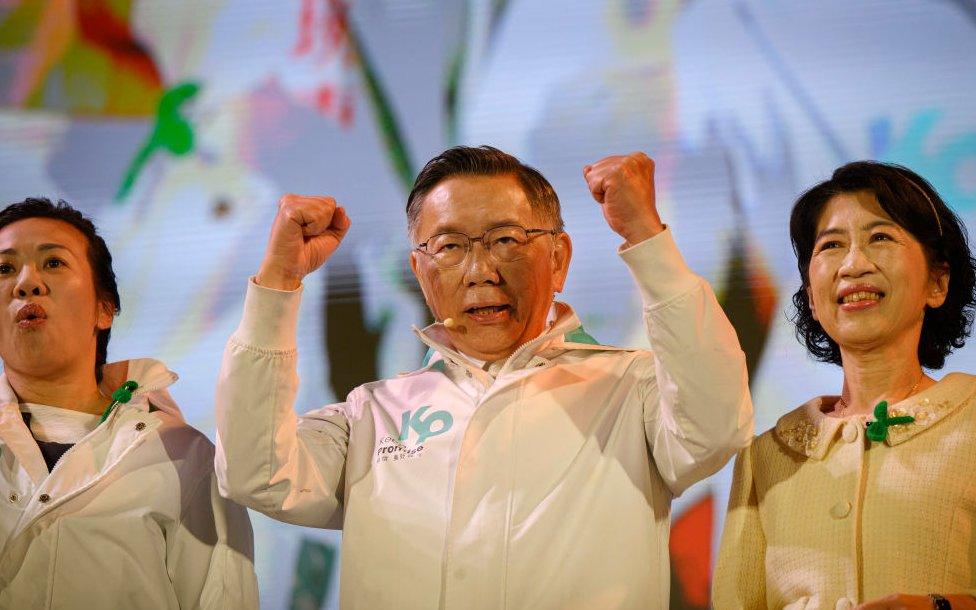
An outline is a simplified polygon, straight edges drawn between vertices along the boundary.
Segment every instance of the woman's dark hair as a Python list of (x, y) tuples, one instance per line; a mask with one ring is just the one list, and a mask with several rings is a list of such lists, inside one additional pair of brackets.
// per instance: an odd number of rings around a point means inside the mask
[(938, 369), (944, 366), (946, 356), (954, 349), (962, 347), (971, 331), (976, 305), (976, 263), (972, 256), (963, 224), (926, 180), (906, 167), (871, 161), (856, 161), (838, 168), (829, 179), (811, 188), (798, 199), (791, 212), (790, 233), (803, 285), (793, 296), (797, 337), (817, 360), (841, 365), (840, 349), (813, 316), (808, 299), (809, 269), (815, 243), (817, 226), (824, 207), (831, 198), (844, 193), (865, 192), (873, 194), (881, 207), (893, 221), (906, 230), (921, 243), (930, 266), (946, 266), (950, 272), (946, 301), (938, 308), (926, 308), (918, 348), (920, 364), (927, 369)]
[[(115, 314), (119, 313), (121, 306), (116, 277), (112, 264), (112, 257), (104, 240), (98, 233), (92, 221), (68, 203), (60, 200), (55, 204), (46, 198), (28, 198), (23, 201), (9, 205), (0, 212), (0, 230), (15, 222), (31, 218), (47, 218), (62, 221), (74, 227), (84, 235), (88, 244), (87, 253), (89, 263), (93, 273), (96, 295), (99, 300), (109, 302)], [(111, 328), (98, 331), (96, 342), (96, 356), (95, 373), (97, 381), (101, 381), (103, 367), (107, 358), (107, 348), (111, 332)]]
[(446, 150), (429, 161), (419, 173), (407, 200), (406, 213), (408, 221), (408, 229), (412, 235), (417, 224), (423, 199), (439, 183), (454, 176), (465, 175), (481, 176), (512, 175), (518, 180), (536, 216), (557, 231), (563, 231), (564, 226), (557, 194), (546, 178), (536, 169), (524, 164), (517, 158), (494, 147), (484, 145), (479, 147), (457, 146)]

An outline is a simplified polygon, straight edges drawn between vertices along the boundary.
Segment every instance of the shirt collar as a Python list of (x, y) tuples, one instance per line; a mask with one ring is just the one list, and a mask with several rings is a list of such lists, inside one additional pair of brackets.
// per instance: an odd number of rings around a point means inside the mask
[[(898, 445), (924, 432), (946, 417), (971, 401), (976, 393), (976, 376), (959, 373), (950, 373), (936, 384), (889, 407), (889, 417), (910, 415), (916, 419), (913, 423), (890, 426), (885, 442), (889, 446)], [(821, 396), (810, 401), (780, 418), (775, 427), (775, 435), (791, 449), (810, 458), (822, 460), (838, 436), (838, 431), (846, 422), (854, 420), (862, 425), (874, 417), (859, 415), (846, 418), (830, 417), (823, 412), (823, 408), (836, 402), (838, 396)]]

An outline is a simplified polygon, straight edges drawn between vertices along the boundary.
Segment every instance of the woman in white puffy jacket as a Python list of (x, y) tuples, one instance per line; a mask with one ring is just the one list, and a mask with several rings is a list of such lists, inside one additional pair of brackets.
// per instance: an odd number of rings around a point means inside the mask
[(160, 361), (136, 360), (105, 364), (110, 329), (120, 304), (110, 252), (90, 221), (67, 204), (31, 198), (0, 211), (0, 356), (4, 365), (0, 389), (0, 608), (154, 608), (257, 608), (252, 533), (245, 510), (219, 497), (213, 473), (213, 446), (204, 435), (187, 425), (166, 388), (177, 379)]

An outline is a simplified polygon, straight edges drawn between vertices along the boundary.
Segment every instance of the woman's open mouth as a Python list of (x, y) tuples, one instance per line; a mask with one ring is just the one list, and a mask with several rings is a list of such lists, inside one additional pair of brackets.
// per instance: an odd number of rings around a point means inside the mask
[(869, 308), (879, 304), (885, 295), (883, 292), (870, 290), (860, 290), (855, 292), (851, 292), (838, 299), (839, 304), (841, 309), (845, 311), (857, 311)]
[(15, 319), (15, 323), (21, 328), (35, 328), (41, 326), (46, 322), (47, 316), (45, 310), (39, 305), (35, 303), (28, 303), (22, 307), (17, 313)]

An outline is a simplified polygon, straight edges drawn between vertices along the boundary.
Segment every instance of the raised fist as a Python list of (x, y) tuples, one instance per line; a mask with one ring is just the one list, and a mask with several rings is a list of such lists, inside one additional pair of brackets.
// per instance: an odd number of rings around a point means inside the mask
[(348, 231), (351, 223), (343, 208), (338, 206), (332, 197), (304, 196), (289, 194), (280, 199), (263, 261), (256, 278), (258, 285), (281, 290), (294, 290), (300, 286), (303, 278), (320, 267), (335, 251)]
[(624, 156), (609, 156), (583, 168), (583, 174), (593, 198), (600, 204), (605, 218), (611, 228), (632, 246), (665, 230), (656, 208), (654, 180), (654, 161), (641, 151)]

